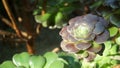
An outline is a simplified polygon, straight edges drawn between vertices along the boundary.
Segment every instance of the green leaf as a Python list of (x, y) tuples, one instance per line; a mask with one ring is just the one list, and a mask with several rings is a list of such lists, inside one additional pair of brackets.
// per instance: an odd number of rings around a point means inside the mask
[(28, 52), (22, 52), (24, 53), (16, 54), (14, 55), (12, 59), (14, 64), (17, 66), (23, 66), (27, 68), (29, 68), (29, 62), (30, 54), (26, 53)]
[(7, 61), (3, 62), (0, 66), (0, 68), (15, 68), (16, 67), (13, 63), (12, 61)]
[[(105, 56), (101, 56), (101, 60), (98, 61), (99, 67), (100, 68), (105, 68), (105, 65), (107, 67), (110, 63), (111, 65), (111, 59), (110, 58)], [(110, 67), (110, 66), (109, 65), (109, 67)]]
[(89, 55), (87, 51), (84, 51), (81, 55), (81, 57), (85, 57), (84, 58), (88, 56)]
[(49, 13), (47, 13), (43, 15), (35, 15), (35, 19), (37, 23), (41, 23), (48, 20), (50, 18), (51, 14)]
[(17, 66), (19, 67), (15, 67), (18, 68), (27, 68), (23, 66)]
[(102, 17), (103, 15), (104, 19), (109, 20), (110, 16), (114, 13), (111, 13), (111, 12), (107, 10), (105, 11), (106, 10), (102, 11)]
[(30, 67), (31, 68), (43, 68), (43, 67), (45, 64), (45, 58), (41, 56), (31, 56), (29, 61)]
[(42, 26), (45, 27), (49, 26), (48, 25), (48, 23), (49, 22), (46, 21), (42, 22)]
[(112, 45), (112, 41), (106, 41), (108, 42), (104, 42), (105, 48), (105, 50), (103, 52), (103, 56), (106, 56), (110, 54), (109, 50), (111, 49)]
[(97, 9), (99, 7), (101, 7), (99, 6), (103, 4), (103, 0), (100, 0), (95, 2), (89, 7), (92, 9)]
[(112, 46), (112, 41), (107, 41), (105, 42), (104, 43), (106, 51), (107, 50), (109, 50)]
[(111, 37), (115, 36), (118, 32), (118, 28), (116, 27), (111, 27), (110, 29), (109, 27), (110, 37)]
[(64, 68), (64, 63), (62, 62), (63, 61), (57, 60), (52, 63), (51, 64), (49, 68)]
[(96, 68), (96, 63), (94, 62), (89, 62), (85, 60), (81, 61), (82, 63), (82, 64), (81, 68)]
[(58, 58), (58, 55), (55, 53), (51, 52), (47, 52), (47, 54), (46, 52), (44, 56), (46, 59), (46, 63), (44, 68), (49, 68), (52, 63)]
[(118, 45), (120, 45), (120, 36), (115, 39), (115, 40)]
[(120, 27), (120, 18), (119, 20), (120, 16), (116, 15), (111, 15), (110, 18), (110, 22), (118, 27)]
[(58, 27), (62, 27), (63, 21), (62, 23), (63, 19), (63, 15), (62, 12), (57, 12), (56, 16), (55, 17), (55, 25)]
[(117, 45), (113, 45), (111, 49), (110, 50), (110, 54), (114, 54), (113, 55), (118, 53), (118, 46)]

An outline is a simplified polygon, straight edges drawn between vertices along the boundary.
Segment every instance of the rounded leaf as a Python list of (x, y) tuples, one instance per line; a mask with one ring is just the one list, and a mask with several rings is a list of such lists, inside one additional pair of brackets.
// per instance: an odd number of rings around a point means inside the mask
[(68, 49), (69, 52), (78, 52), (79, 51), (78, 48), (75, 47), (74, 43), (69, 43), (65, 45), (66, 49)]
[(97, 53), (102, 49), (102, 45), (99, 44), (95, 42), (93, 42), (93, 45), (89, 48), (87, 49), (88, 51)]
[(46, 59), (46, 63), (44, 67), (45, 68), (49, 68), (52, 63), (58, 58), (58, 55), (56, 53), (50, 52), (48, 52), (44, 54), (44, 56)]
[(37, 23), (41, 23), (48, 20), (50, 18), (51, 14), (49, 13), (47, 13), (43, 15), (35, 15), (35, 19)]
[(118, 54), (119, 46), (115, 45), (114, 44), (110, 50), (110, 54), (112, 55), (113, 53), (113, 55)]
[(79, 50), (83, 50), (88, 49), (91, 45), (91, 43), (80, 43), (76, 44), (76, 46)]
[(84, 60), (91, 61), (96, 57), (96, 54), (92, 52), (87, 52), (89, 53), (88, 57), (84, 58), (86, 59)]
[(55, 17), (55, 25), (58, 27), (62, 27), (63, 21), (62, 23), (63, 16), (62, 12), (57, 12), (57, 13)]
[(62, 41), (61, 43), (61, 47), (64, 51), (69, 52), (78, 52), (80, 50), (76, 48), (74, 44), (74, 43)]
[(27, 68), (29, 68), (29, 62), (30, 54), (26, 53), (28, 52), (22, 52), (24, 53), (16, 54), (14, 55), (12, 59), (14, 64), (17, 66), (23, 66)]
[(52, 63), (51, 64), (49, 68), (57, 68), (55, 67), (60, 68), (64, 68), (64, 63), (60, 60), (56, 60)]
[(73, 42), (78, 41), (70, 35), (67, 30), (67, 27), (63, 27), (61, 31), (59, 33), (62, 37), (62, 39), (69, 42)]
[(109, 27), (110, 37), (111, 37), (115, 36), (118, 32), (118, 28), (116, 27), (111, 27), (110, 29)]
[(115, 39), (115, 40), (118, 45), (120, 45), (120, 36)]
[(103, 32), (105, 28), (103, 24), (101, 22), (97, 22), (93, 31), (93, 33), (97, 35)]
[(31, 68), (43, 68), (45, 64), (45, 60), (46, 61), (44, 57), (40, 56), (31, 56), (29, 61), (30, 67)]
[(0, 68), (16, 68), (16, 67), (13, 63), (12, 61), (7, 61), (3, 62), (0, 66)]
[(110, 36), (108, 31), (106, 29), (103, 33), (97, 36), (96, 35), (95, 42), (99, 43), (99, 44), (104, 42), (107, 41)]

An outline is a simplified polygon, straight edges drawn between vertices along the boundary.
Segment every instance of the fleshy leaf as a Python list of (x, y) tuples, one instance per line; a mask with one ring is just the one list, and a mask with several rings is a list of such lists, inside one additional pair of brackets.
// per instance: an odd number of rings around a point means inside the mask
[(94, 60), (94, 59), (96, 56), (96, 54), (92, 52), (88, 52), (89, 55), (85, 58), (87, 60), (85, 61), (90, 61)]
[(47, 20), (48, 20), (51, 15), (50, 13), (47, 13), (43, 15), (35, 15), (35, 19), (37, 23), (41, 23)]
[(111, 49), (112, 45), (112, 41), (107, 41), (103, 44), (105, 45), (105, 49), (103, 53), (103, 56), (106, 56), (110, 54), (109, 50)]
[(0, 66), (0, 68), (16, 68), (16, 67), (13, 63), (12, 61), (7, 61), (3, 62)]
[(98, 52), (102, 49), (102, 46), (99, 44), (95, 42), (93, 42), (93, 45), (91, 47), (87, 49), (88, 51), (97, 53)]
[(12, 59), (14, 64), (17, 66), (23, 66), (27, 68), (29, 68), (29, 62), (30, 54), (26, 53), (28, 52), (22, 52), (24, 53), (16, 54), (14, 55)]
[(101, 22), (97, 22), (99, 23), (96, 23), (95, 28), (93, 31), (93, 33), (98, 34), (102, 33), (103, 32), (105, 28)]
[(46, 63), (44, 68), (49, 68), (52, 63), (58, 58), (58, 55), (55, 53), (51, 52), (47, 52), (47, 54), (46, 52), (44, 56), (46, 59)]
[(120, 27), (120, 18), (119, 20), (120, 17), (116, 15), (111, 15), (110, 18), (110, 22), (118, 27)]
[(75, 47), (74, 43), (69, 43), (65, 46), (69, 51), (70, 52), (78, 52), (79, 50)]
[(43, 68), (44, 64), (45, 66), (45, 61), (46, 61), (44, 57), (40, 56), (31, 56), (29, 61), (30, 67), (31, 68)]
[(111, 37), (115, 36), (118, 32), (118, 28), (116, 27), (111, 27), (110, 29), (109, 27), (110, 37)]
[(113, 54), (114, 55), (118, 53), (118, 48), (120, 48), (116, 45), (113, 45), (111, 49), (110, 48), (110, 52), (111, 56)]
[(55, 67), (60, 68), (64, 68), (64, 64), (61, 60), (57, 60), (52, 63), (51, 64), (49, 68), (57, 68)]
[(109, 37), (109, 33), (106, 29), (102, 34), (98, 35), (95, 39), (95, 42), (99, 43), (103, 43), (103, 42), (107, 41), (107, 40)]
[(115, 39), (115, 40), (118, 45), (120, 45), (120, 36)]
[(55, 17), (55, 25), (60, 28), (61, 26), (62, 28), (63, 21), (62, 23), (63, 16), (62, 12), (57, 12), (56, 16)]
[(81, 43), (76, 44), (76, 46), (79, 50), (83, 50), (88, 49), (91, 45), (91, 43), (83, 43), (79, 42)]

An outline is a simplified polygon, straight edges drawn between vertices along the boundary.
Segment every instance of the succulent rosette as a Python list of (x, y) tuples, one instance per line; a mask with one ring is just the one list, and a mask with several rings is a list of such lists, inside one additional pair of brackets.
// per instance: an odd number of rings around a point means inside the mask
[[(69, 23), (70, 24), (66, 26), (61, 29), (60, 34), (62, 37), (63, 41), (61, 43), (61, 47), (64, 51), (72, 53), (77, 53), (82, 50), (85, 51), (87, 51), (88, 55), (86, 58), (90, 57), (91, 54), (92, 56), (96, 54), (92, 54), (95, 53), (99, 52), (102, 48), (102, 46), (100, 44), (106, 41), (109, 37), (110, 36), (108, 30), (106, 29), (109, 23), (105, 20), (102, 17), (91, 14), (85, 14), (87, 15), (79, 16), (78, 16), (74, 18), (70, 19)], [(95, 46), (93, 45), (94, 43), (98, 45), (99, 46)]]

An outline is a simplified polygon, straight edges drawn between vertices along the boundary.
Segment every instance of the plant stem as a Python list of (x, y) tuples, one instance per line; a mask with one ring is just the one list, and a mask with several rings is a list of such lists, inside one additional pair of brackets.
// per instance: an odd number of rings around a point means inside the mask
[(11, 21), (13, 28), (18, 36), (19, 37), (21, 37), (21, 33), (16, 24), (16, 21), (8, 5), (7, 0), (2, 0), (2, 2), (7, 13)]

